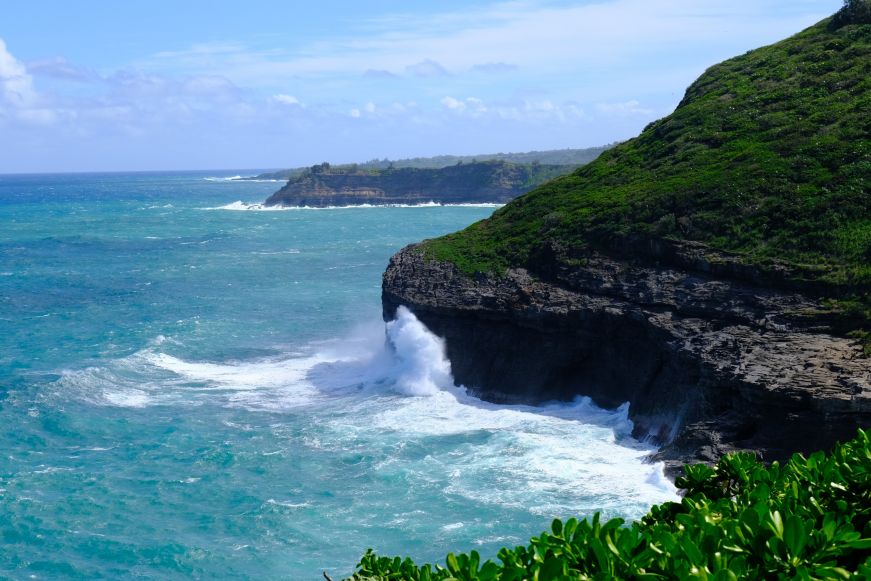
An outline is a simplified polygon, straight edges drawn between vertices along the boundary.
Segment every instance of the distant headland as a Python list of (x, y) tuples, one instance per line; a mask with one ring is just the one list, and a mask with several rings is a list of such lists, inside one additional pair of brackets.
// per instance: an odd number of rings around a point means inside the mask
[(264, 202), (268, 206), (307, 206), (318, 207), (368, 204), (375, 205), (438, 203), (504, 203), (552, 179), (569, 173), (591, 161), (614, 144), (592, 148), (491, 154), (476, 156), (443, 156), (397, 160), (373, 160), (360, 164), (332, 165), (324, 163), (305, 168), (296, 168), (261, 174), (249, 179), (287, 179), (288, 183)]

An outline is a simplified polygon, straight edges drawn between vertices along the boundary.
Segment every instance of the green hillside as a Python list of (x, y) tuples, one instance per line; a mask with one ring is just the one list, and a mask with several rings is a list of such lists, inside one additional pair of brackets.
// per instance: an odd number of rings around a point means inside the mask
[(740, 259), (765, 269), (777, 264), (796, 278), (810, 278), (846, 291), (832, 294), (841, 296), (867, 292), (871, 278), (871, 86), (871, 27), (865, 0), (852, 0), (853, 13), (842, 12), (792, 37), (711, 67), (691, 85), (674, 113), (647, 126), (638, 137), (615, 147), (573, 173), (545, 184), (461, 232), (427, 242), (424, 247), (431, 257), (454, 262), (466, 271), (498, 271), (513, 265), (537, 270), (536, 250), (544, 245), (560, 247), (563, 260), (577, 262), (590, 249), (608, 252), (620, 249), (627, 239), (652, 238), (701, 242), (716, 250), (737, 254)]
[[(393, 160), (387, 159), (373, 159), (362, 163), (331, 165), (335, 170), (354, 171), (364, 170), (364, 171), (412, 168), (423, 169), (438, 169), (461, 164), (495, 161), (502, 161), (515, 164), (532, 164), (569, 166), (573, 169), (590, 162), (615, 144), (581, 149), (566, 149), (509, 153), (496, 153), (472, 155), (442, 155), (430, 157), (418, 157)], [(287, 180), (297, 178), (310, 168), (299, 167), (260, 174), (249, 179), (266, 179)]]

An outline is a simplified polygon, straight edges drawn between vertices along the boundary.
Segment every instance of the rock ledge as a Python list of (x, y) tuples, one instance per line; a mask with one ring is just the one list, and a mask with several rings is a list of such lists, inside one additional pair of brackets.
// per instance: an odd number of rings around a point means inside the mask
[(415, 244), (394, 255), (384, 275), (382, 297), (385, 319), (391, 319), (399, 305), (406, 305), (435, 333), (444, 336), (455, 379), (487, 400), (537, 402), (586, 395), (602, 407), (615, 407), (628, 400), (636, 436), (661, 445), (657, 458), (665, 461), (672, 472), (684, 462), (711, 461), (730, 450), (755, 450), (768, 460), (783, 459), (795, 451), (809, 452), (855, 436), (855, 428), (871, 426), (871, 364), (855, 341), (829, 334), (818, 303), (805, 295), (699, 271), (659, 265), (639, 265), (601, 255), (592, 256), (583, 266), (555, 268), (546, 282), (521, 269), (509, 270), (504, 277), (464, 274), (451, 264), (426, 259)]

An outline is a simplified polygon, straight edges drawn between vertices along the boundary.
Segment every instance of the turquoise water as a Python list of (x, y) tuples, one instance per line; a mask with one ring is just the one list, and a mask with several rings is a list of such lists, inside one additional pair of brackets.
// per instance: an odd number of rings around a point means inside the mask
[(318, 579), (324, 569), (336, 579), (348, 574), (368, 546), (387, 554), (408, 554), (420, 561), (441, 561), (448, 551), (474, 549), (491, 558), (501, 546), (519, 544), (547, 527), (553, 517), (586, 516), (597, 510), (631, 519), (675, 494), (657, 466), (643, 462), (650, 449), (630, 439), (626, 410), (601, 411), (584, 401), (540, 407), (486, 405), (454, 385), (440, 342), (407, 311), (386, 327), (380, 319), (380, 276), (390, 255), (407, 243), (462, 228), (494, 211), (485, 207), (446, 207), (267, 210), (257, 207), (279, 184), (213, 179), (235, 174), (178, 173), (0, 176), (0, 533), (0, 575), (12, 578), (143, 578)]

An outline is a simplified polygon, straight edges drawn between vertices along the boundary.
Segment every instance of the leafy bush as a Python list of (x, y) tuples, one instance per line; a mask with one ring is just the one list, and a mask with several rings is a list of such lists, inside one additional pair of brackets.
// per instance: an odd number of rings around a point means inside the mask
[(645, 579), (693, 579), (717, 581), (744, 579), (871, 579), (871, 431), (860, 431), (854, 440), (834, 447), (830, 454), (794, 455), (787, 463), (767, 466), (748, 453), (726, 455), (714, 466), (700, 465), (686, 466), (675, 484), (685, 493), (681, 502), (656, 505), (643, 519), (625, 527), (622, 518), (602, 522), (598, 513), (590, 520), (553, 521), (551, 530), (531, 539), (528, 547), (504, 548), (497, 554), (500, 562), (482, 561), (477, 552), (447, 556), (445, 565), (417, 565), (410, 559), (380, 557), (370, 549), (361, 560), (351, 580), (471, 580)]

